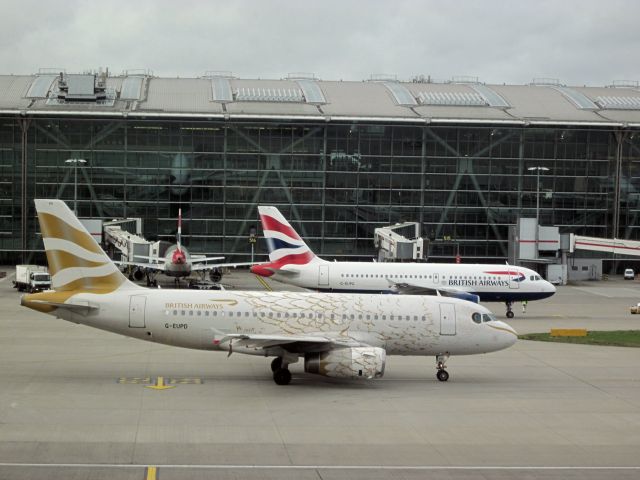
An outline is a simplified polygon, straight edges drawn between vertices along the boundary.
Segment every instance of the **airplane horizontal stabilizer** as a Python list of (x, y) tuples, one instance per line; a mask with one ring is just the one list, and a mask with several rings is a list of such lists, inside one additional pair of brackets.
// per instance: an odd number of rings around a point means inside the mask
[(195, 271), (207, 270), (217, 268), (234, 268), (242, 266), (248, 266), (255, 265), (255, 263), (247, 262), (242, 262), (240, 263), (235, 263), (213, 264), (195, 264), (192, 266), (192, 270)]

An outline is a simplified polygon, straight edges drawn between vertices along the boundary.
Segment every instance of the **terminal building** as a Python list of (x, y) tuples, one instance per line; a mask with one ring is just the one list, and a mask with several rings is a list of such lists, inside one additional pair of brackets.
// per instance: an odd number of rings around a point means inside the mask
[[(421, 77), (405, 82), (390, 76), (374, 76), (366, 81), (324, 81), (307, 74), (291, 74), (279, 80), (239, 79), (227, 72), (208, 72), (200, 78), (160, 78), (146, 71), (76, 74), (45, 70), (33, 75), (0, 75), (0, 261), (6, 264), (28, 261), (43, 251), (33, 203), (33, 198), (62, 198), (81, 216), (106, 219), (141, 217), (144, 238), (170, 241), (174, 239), (179, 207), (184, 219), (184, 242), (194, 252), (225, 256), (231, 262), (250, 258), (249, 233), (259, 225), (257, 205), (277, 205), (315, 252), (327, 258), (375, 258), (374, 228), (406, 221), (420, 223), (430, 261), (452, 261), (458, 254), (464, 262), (502, 262), (508, 259), (510, 230), (523, 218), (539, 218), (539, 223), (581, 235), (640, 240), (640, 89), (637, 82), (617, 82), (601, 87), (567, 86), (555, 79), (538, 79), (527, 85), (487, 85), (474, 78), (456, 78), (442, 83)], [(257, 252), (264, 254), (265, 246), (259, 242)]]

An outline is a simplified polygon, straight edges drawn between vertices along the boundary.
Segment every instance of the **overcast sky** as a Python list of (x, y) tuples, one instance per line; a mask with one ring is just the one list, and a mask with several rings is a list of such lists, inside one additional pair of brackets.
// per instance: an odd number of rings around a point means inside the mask
[(33, 74), (41, 68), (61, 68), (71, 73), (107, 67), (116, 75), (126, 69), (148, 69), (158, 76), (196, 77), (212, 70), (229, 71), (242, 78), (281, 78), (292, 72), (310, 72), (325, 80), (362, 80), (379, 73), (394, 74), (401, 80), (423, 75), (442, 80), (461, 75), (477, 76), (486, 83), (528, 83), (535, 77), (552, 77), (572, 85), (606, 85), (615, 80), (640, 80), (640, 0), (527, 0), (387, 0), (350, 1), (346, 0), (228, 0), (224, 1), (166, 0), (89, 1), (83, 0), (0, 0), (0, 74)]

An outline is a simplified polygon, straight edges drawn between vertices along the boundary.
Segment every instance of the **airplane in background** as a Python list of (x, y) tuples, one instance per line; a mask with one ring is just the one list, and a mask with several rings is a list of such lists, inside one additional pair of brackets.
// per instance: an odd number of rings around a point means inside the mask
[(182, 219), (181, 209), (179, 209), (178, 218), (178, 227), (176, 237), (176, 243), (168, 248), (163, 256), (149, 256), (135, 255), (134, 258), (145, 259), (147, 262), (123, 261), (115, 261), (114, 263), (120, 265), (136, 267), (146, 274), (147, 280), (147, 285), (157, 285), (156, 275), (160, 273), (176, 279), (190, 276), (192, 272), (199, 272), (204, 275), (208, 270), (211, 281), (218, 282), (222, 276), (220, 269), (227, 267), (234, 267), (252, 265), (250, 262), (240, 263), (206, 263), (213, 261), (223, 260), (225, 257), (207, 257), (204, 255), (197, 255), (191, 254), (181, 243)]
[(330, 262), (317, 257), (295, 231), (277, 208), (273, 206), (259, 206), (259, 212), (271, 262), (251, 266), (252, 273), (266, 277), (273, 277), (276, 281), (325, 292), (349, 292), (427, 294), (449, 296), (472, 301), (504, 302), (507, 308), (506, 317), (513, 318), (512, 302), (539, 300), (552, 296), (556, 290), (553, 285), (528, 268), (496, 264), (418, 263), (368, 262)]
[(489, 310), (475, 303), (448, 297), (248, 291), (208, 291), (147, 289), (130, 282), (117, 268), (63, 201), (39, 199), (35, 203), (52, 280), (53, 290), (21, 296), (21, 305), (69, 321), (143, 340), (187, 348), (276, 357), (271, 364), (274, 381), (279, 385), (290, 384), (291, 376), (288, 366), (303, 358), (305, 372), (337, 378), (377, 378), (384, 374), (386, 355), (407, 355), (436, 356), (437, 380), (446, 381), (449, 377), (445, 363), (450, 355), (467, 355), (491, 352), (507, 348), (517, 342), (516, 332), (507, 324), (497, 320)]

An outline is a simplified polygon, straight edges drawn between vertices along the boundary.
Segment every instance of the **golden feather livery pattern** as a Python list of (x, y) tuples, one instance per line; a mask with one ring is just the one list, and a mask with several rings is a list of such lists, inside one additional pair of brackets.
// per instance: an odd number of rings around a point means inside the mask
[(115, 290), (127, 280), (106, 255), (95, 240), (64, 203), (58, 200), (36, 200), (36, 207), (46, 252), (50, 272), (52, 276), (52, 287), (56, 292), (93, 293), (104, 294)]

